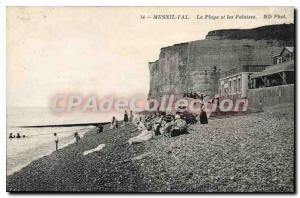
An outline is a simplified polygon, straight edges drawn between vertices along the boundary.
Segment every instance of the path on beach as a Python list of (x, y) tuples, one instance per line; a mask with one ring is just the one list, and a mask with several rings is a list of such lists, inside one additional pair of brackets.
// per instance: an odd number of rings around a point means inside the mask
[[(27, 167), (7, 179), (7, 191), (95, 191), (126, 192), (175, 192), (179, 191), (194, 192), (294, 192), (294, 106), (289, 106), (262, 113), (258, 113), (220, 119), (210, 119), (208, 125), (191, 125), (189, 134), (171, 138), (159, 136), (146, 143), (129, 146), (126, 141), (131, 137), (139, 134), (129, 132), (132, 126), (126, 126), (114, 131), (107, 131), (97, 135), (93, 130), (85, 136), (79, 144), (72, 145), (32, 163)], [(101, 143), (106, 145), (101, 150), (84, 156), (82, 152), (97, 148)]]

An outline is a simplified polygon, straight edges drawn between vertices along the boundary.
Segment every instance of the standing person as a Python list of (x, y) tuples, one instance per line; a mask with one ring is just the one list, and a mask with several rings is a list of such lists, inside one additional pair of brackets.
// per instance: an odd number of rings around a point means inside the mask
[(119, 127), (119, 123), (117, 119), (115, 119), (115, 127), (118, 128)]
[(59, 140), (57, 135), (58, 134), (54, 133), (54, 140), (56, 147), (56, 152), (58, 149), (58, 144)]
[(133, 113), (134, 112), (130, 111), (130, 120), (131, 124), (133, 121), (134, 115), (133, 117)]
[(205, 108), (203, 108), (204, 105), (202, 105), (202, 111), (201, 109), (200, 116), (200, 124), (208, 124), (207, 114), (206, 113)]
[(115, 116), (114, 115), (111, 122), (110, 130), (111, 129), (115, 129), (116, 127), (116, 123), (117, 125), (116, 120)]
[(200, 100), (204, 101), (203, 100), (203, 94), (200, 95)]
[(124, 125), (125, 127), (128, 121), (129, 121), (127, 111), (125, 109), (124, 120)]
[(78, 133), (76, 132), (75, 132), (74, 136), (76, 140), (76, 143), (78, 143), (80, 139), (80, 137)]

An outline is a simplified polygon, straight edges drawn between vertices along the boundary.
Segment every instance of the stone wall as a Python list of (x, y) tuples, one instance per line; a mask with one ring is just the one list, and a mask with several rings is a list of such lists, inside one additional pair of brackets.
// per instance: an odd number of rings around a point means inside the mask
[(294, 104), (294, 93), (295, 93), (293, 84), (289, 84), (291, 85), (284, 85), (272, 87), (259, 88), (255, 89), (249, 89), (249, 91), (248, 96), (250, 109), (254, 110), (259, 109), (259, 104), (261, 98), (262, 100), (263, 107), (269, 107), (278, 105), (293, 104)]

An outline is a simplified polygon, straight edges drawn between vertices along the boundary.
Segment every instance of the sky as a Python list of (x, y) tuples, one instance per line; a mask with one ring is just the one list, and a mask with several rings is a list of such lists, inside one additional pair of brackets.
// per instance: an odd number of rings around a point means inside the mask
[[(7, 7), (6, 45), (7, 97), (7, 106), (37, 106), (44, 107), (48, 105), (52, 97), (57, 94), (79, 94), (86, 96), (94, 94), (100, 97), (111, 95), (130, 96), (137, 94), (148, 95), (150, 81), (148, 67), (148, 62), (154, 61), (158, 59), (160, 48), (183, 42), (205, 39), (207, 32), (219, 29), (245, 29), (274, 24), (293, 23), (293, 7), (216, 7), (111, 7)], [(151, 16), (155, 14), (189, 14), (190, 20), (168, 20), (140, 19), (140, 15)], [(197, 15), (208, 15), (215, 16), (236, 15), (254, 15), (256, 19), (213, 20), (212, 17), (205, 19), (196, 19)], [(284, 19), (274, 18), (274, 14), (286, 15)], [(264, 14), (272, 14), (272, 19), (264, 19)]]

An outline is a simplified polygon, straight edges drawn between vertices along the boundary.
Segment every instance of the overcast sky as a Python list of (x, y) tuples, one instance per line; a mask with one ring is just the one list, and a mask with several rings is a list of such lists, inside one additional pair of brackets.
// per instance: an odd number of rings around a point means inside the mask
[[(293, 8), (210, 8), (196, 7), (151, 8), (141, 7), (135, 8), (85, 7), (11, 7), (7, 9), (7, 106), (47, 106), (51, 97), (59, 93), (69, 94), (76, 93), (86, 96), (93, 94), (100, 96), (106, 96), (110, 94), (129, 96), (133, 94), (142, 94), (147, 95), (149, 90), (149, 83), (148, 62), (157, 60), (160, 48), (182, 42), (204, 39), (208, 31), (219, 29), (240, 28), (251, 28), (270, 24), (293, 23)], [(209, 14), (213, 15), (240, 14), (257, 16), (257, 20), (195, 20), (197, 14), (202, 15)], [(189, 14), (191, 20), (141, 20), (139, 15), (153, 16), (153, 14)], [(286, 14), (286, 19), (263, 19), (263, 14)]]

